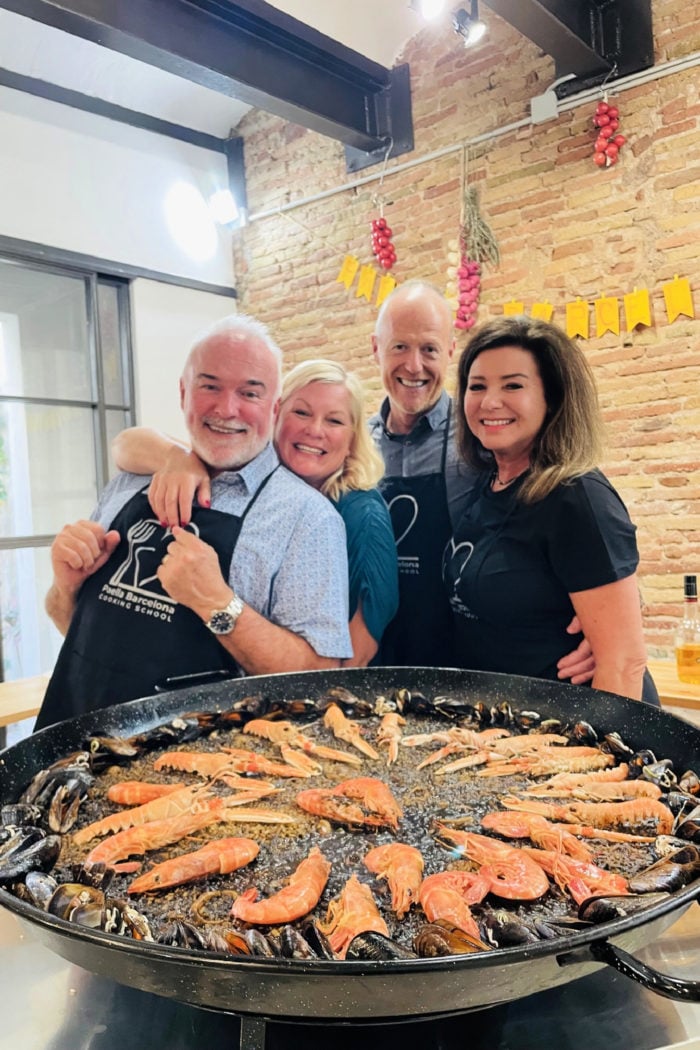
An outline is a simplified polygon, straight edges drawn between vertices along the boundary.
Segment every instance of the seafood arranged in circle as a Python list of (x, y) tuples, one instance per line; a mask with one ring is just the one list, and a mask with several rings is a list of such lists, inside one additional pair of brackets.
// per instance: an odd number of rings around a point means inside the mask
[(15, 804), (3, 806), (0, 830), (0, 885), (61, 920), (195, 950), (308, 959), (397, 959), (495, 950), (566, 936), (573, 930), (645, 909), (700, 878), (700, 778), (645, 749), (634, 751), (620, 736), (580, 722), (571, 725), (502, 703), (490, 709), (452, 696), (426, 697), (399, 687), (390, 695), (367, 699), (335, 687), (316, 700), (305, 697), (283, 702), (248, 696), (226, 711), (191, 713), (126, 740), (98, 735), (35, 776)]

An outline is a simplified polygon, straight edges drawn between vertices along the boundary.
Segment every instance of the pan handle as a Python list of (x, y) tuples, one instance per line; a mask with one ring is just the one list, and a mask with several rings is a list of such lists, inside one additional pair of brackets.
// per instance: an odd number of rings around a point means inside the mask
[(621, 974), (634, 980), (647, 989), (659, 995), (673, 1000), (696, 1003), (700, 1001), (700, 980), (684, 980), (663, 974), (641, 962), (623, 950), (605, 941), (595, 941), (589, 947), (590, 954), (598, 961), (603, 962), (613, 967)]

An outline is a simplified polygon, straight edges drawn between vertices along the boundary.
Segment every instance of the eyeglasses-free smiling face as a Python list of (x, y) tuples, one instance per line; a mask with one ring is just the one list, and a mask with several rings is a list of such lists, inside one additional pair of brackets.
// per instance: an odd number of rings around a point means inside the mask
[(239, 469), (256, 457), (270, 440), (278, 406), (279, 368), (275, 357), (265, 344), (248, 333), (229, 333), (211, 337), (193, 351), (180, 382), (181, 404), (193, 449), (205, 463), (216, 471)]
[(547, 415), (544, 387), (535, 358), (530, 352), (516, 346), (504, 346), (483, 351), (474, 359), (469, 372), (464, 400), (464, 410), (468, 427), (485, 448), (493, 452), (498, 462), (507, 462), (524, 470), (528, 467), (533, 446)]
[(288, 468), (318, 490), (328, 478), (342, 468), (351, 450), (354, 434), (350, 395), (344, 384), (315, 381), (302, 387), (283, 401), (280, 410), (275, 441), (279, 457)]
[(408, 433), (419, 418), (433, 407), (442, 393), (448, 365), (453, 353), (454, 343), (451, 312), (446, 302), (436, 293), (425, 290), (408, 289), (405, 295), (396, 292), (381, 316), (373, 340), (373, 352), (381, 370), (382, 381), (390, 402), (389, 428), (396, 433)]

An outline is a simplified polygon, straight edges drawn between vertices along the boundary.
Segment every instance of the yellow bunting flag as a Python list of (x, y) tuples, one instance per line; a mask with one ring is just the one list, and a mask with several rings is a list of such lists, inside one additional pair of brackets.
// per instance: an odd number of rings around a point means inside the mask
[(603, 297), (596, 300), (594, 304), (595, 309), (596, 331), (596, 336), (600, 337), (609, 331), (616, 335), (620, 335), (620, 326), (619, 299), (615, 297)]
[(532, 304), (531, 315), (532, 318), (550, 322), (553, 315), (554, 309), (553, 305), (547, 302), (540, 302)]
[(378, 308), (396, 286), (397, 282), (390, 274), (381, 275), (378, 286), (377, 296), (375, 302), (375, 304)]
[(586, 339), (589, 337), (589, 310), (588, 303), (579, 298), (574, 302), (566, 303), (566, 329), (567, 335), (572, 338), (576, 336), (580, 336)]
[(691, 318), (695, 316), (690, 285), (688, 280), (674, 275), (674, 280), (662, 286), (669, 323), (671, 323), (681, 314)]
[(343, 283), (347, 290), (352, 283), (359, 267), (359, 261), (354, 255), (346, 255), (338, 275), (335, 281)]
[(355, 293), (356, 297), (365, 297), (369, 303), (371, 300), (377, 274), (374, 268), (370, 265), (365, 265), (361, 266), (357, 289)]
[(649, 293), (647, 289), (639, 289), (635, 288), (633, 292), (625, 295), (624, 300), (625, 322), (627, 331), (631, 331), (638, 325), (651, 326), (651, 314)]
[(504, 316), (509, 316), (524, 314), (524, 302), (512, 300), (509, 302), (504, 304), (503, 311)]

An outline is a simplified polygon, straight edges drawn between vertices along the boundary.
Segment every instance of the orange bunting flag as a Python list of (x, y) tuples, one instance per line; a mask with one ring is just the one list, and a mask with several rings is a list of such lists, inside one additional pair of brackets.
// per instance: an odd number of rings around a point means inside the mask
[(596, 300), (594, 304), (595, 309), (596, 331), (596, 336), (600, 337), (609, 331), (616, 335), (620, 335), (620, 326), (619, 299), (615, 297), (603, 297)]
[(669, 323), (672, 323), (681, 314), (691, 318), (695, 317), (690, 285), (688, 279), (682, 279), (674, 274), (674, 280), (662, 286)]
[(356, 297), (365, 297), (369, 303), (371, 300), (377, 274), (374, 268), (370, 265), (365, 264), (361, 268), (356, 293)]
[(391, 275), (385, 274), (380, 277), (375, 305), (379, 307), (396, 286), (397, 282)]
[(534, 303), (531, 310), (531, 317), (535, 319), (539, 319), (550, 323), (554, 310), (553, 305), (547, 302), (540, 302), (538, 303)]
[(647, 289), (636, 289), (632, 292), (624, 296), (625, 325), (627, 330), (632, 331), (637, 325), (651, 326), (651, 314), (649, 293)]
[(504, 316), (520, 315), (524, 313), (524, 302), (512, 300), (509, 302), (504, 304), (503, 309)]
[(586, 339), (589, 337), (589, 310), (588, 303), (579, 298), (574, 302), (566, 303), (566, 331), (568, 336), (572, 338), (576, 336), (580, 336)]
[(343, 283), (347, 290), (354, 280), (359, 266), (359, 260), (354, 256), (350, 255), (346, 255), (338, 275), (335, 281)]

